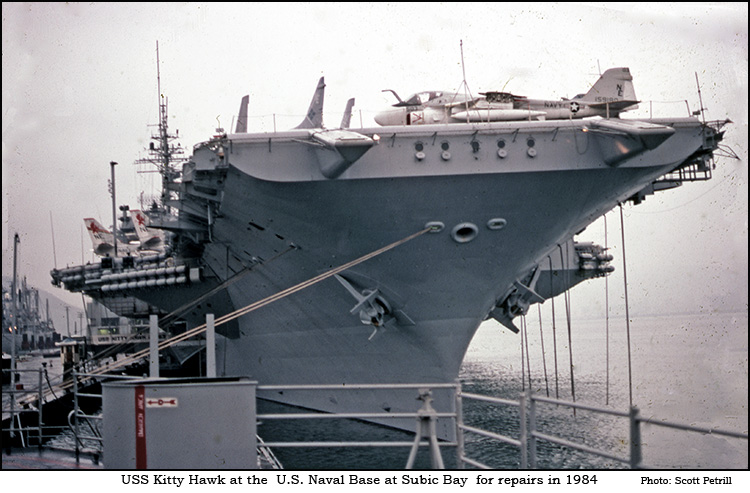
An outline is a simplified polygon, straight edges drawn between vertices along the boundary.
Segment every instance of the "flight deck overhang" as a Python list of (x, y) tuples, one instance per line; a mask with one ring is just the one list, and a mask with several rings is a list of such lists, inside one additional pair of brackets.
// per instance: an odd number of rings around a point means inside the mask
[(701, 122), (694, 118), (683, 118), (647, 121), (592, 118), (592, 119), (438, 124), (408, 126), (372, 127), (342, 131), (353, 132), (351, 141), (338, 130), (312, 129), (262, 133), (230, 134), (223, 139), (224, 163), (233, 165), (243, 173), (262, 180), (288, 182), (345, 179), (385, 178), (526, 172), (597, 169), (627, 166), (646, 167), (676, 164), (691, 154), (689, 141), (701, 128)]
[(310, 131), (311, 140), (316, 143), (316, 156), (318, 160), (321, 172), (326, 178), (333, 179), (338, 177), (360, 158), (376, 143), (374, 139), (357, 132), (342, 129), (338, 130), (330, 130)]
[(594, 140), (599, 148), (605, 162), (609, 165), (615, 167), (619, 166), (627, 160), (637, 156), (648, 150), (654, 150), (675, 133), (675, 129), (670, 126), (638, 121), (615, 119), (592, 119), (584, 129), (592, 135)]

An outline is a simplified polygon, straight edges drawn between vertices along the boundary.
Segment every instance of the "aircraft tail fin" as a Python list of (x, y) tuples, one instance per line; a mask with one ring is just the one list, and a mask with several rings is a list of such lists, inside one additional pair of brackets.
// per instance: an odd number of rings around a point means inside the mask
[(355, 99), (353, 98), (348, 100), (342, 119), (340, 127), (342, 129), (349, 129), (350, 125), (352, 113), (352, 109), (355, 103)]
[(114, 238), (112, 233), (105, 228), (94, 218), (84, 218), (84, 222), (91, 238), (94, 252), (98, 255), (104, 255), (113, 251), (114, 247)]
[(163, 246), (164, 234), (163, 230), (154, 229), (148, 227), (150, 222), (147, 216), (140, 210), (131, 210), (130, 212), (133, 225), (142, 248), (149, 249), (159, 249)]
[(612, 68), (605, 71), (593, 86), (581, 99), (597, 103), (609, 103), (621, 101), (631, 102), (636, 105), (637, 101), (632, 80), (633, 80), (628, 67), (621, 67), (619, 68)]
[(325, 88), (324, 77), (321, 77), (317, 86), (306, 116), (302, 123), (295, 128), (300, 129), (319, 128), (323, 128), (323, 105)]
[(235, 133), (247, 133), (248, 109), (249, 99), (249, 95), (245, 95), (242, 99), (239, 111), (239, 115), (237, 121)]

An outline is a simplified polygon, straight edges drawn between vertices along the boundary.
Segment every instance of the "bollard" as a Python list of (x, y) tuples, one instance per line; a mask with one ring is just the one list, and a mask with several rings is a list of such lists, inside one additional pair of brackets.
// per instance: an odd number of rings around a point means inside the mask
[(406, 469), (412, 469), (422, 437), (424, 436), (428, 438), (430, 449), (431, 467), (434, 469), (444, 469), (444, 466), (437, 439), (436, 432), (436, 420), (435, 411), (431, 404), (433, 400), (431, 391), (428, 389), (420, 389), (418, 400), (422, 400), (424, 403), (418, 412), (417, 421), (416, 437), (411, 449), (409, 457), (407, 461)]

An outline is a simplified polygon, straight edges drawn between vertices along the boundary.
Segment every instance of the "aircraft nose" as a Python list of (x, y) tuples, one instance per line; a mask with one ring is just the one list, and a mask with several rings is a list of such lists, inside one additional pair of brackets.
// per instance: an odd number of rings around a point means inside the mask
[(385, 110), (380, 112), (375, 115), (374, 119), (379, 125), (384, 126), (401, 125), (405, 125), (405, 111), (402, 107), (397, 109), (393, 109)]

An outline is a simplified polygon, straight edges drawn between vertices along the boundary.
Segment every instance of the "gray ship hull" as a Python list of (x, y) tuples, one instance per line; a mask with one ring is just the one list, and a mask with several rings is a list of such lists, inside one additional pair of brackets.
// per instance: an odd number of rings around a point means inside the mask
[[(652, 186), (657, 178), (678, 168), (705, 164), (719, 139), (718, 132), (692, 118), (644, 123), (609, 120), (443, 125), (359, 130), (354, 137), (371, 142), (354, 153), (318, 143), (345, 140), (314, 129), (265, 134), (233, 134), (199, 145), (182, 172), (178, 223), (170, 227), (197, 244), (203, 283), (165, 288), (127, 288), (127, 293), (169, 312), (242, 272), (242, 276), (183, 315), (192, 326), (202, 323), (204, 314), (214, 312), (217, 317), (272, 295), (432, 225), (435, 229), (342, 273), (222, 325), (216, 349), (219, 374), (256, 378), (261, 385), (296, 384), (443, 383), (455, 381), (468, 346), (480, 323), (489, 316), (510, 318), (527, 308), (535, 271), (575, 234), (619, 203)], [(399, 412), (419, 409), (415, 391), (284, 391), (258, 394), (285, 403), (332, 412)], [(453, 409), (447, 393), (436, 392), (435, 406), (440, 412)], [(381, 309), (382, 320), (371, 318), (366, 308)], [(440, 436), (454, 436), (447, 423), (441, 423)], [(414, 430), (413, 421), (388, 424)]]
[[(426, 223), (444, 223), (444, 230), (423, 236), (347, 271), (343, 276), (360, 289), (379, 289), (392, 308), (407, 315), (405, 324), (395, 320), (376, 333), (349, 311), (357, 302), (337, 280), (332, 278), (240, 318), (238, 332), (218, 346), (220, 369), (230, 375), (249, 375), (263, 384), (325, 384), (451, 382), (456, 379), (464, 354), (477, 328), (513, 284), (574, 233), (687, 158), (701, 145), (696, 126), (676, 138), (668, 160), (656, 156), (616, 168), (604, 164), (597, 150), (580, 154), (581, 147), (594, 147), (585, 136), (559, 134), (553, 143), (553, 130), (541, 133), (539, 125), (532, 127), (536, 156), (528, 157), (527, 135), (516, 135), (518, 158), (503, 160), (495, 156), (497, 135), (480, 136), (486, 155), (476, 156), (463, 141), (465, 159), (415, 161), (410, 140), (421, 140), (431, 134), (395, 138), (392, 148), (386, 142), (367, 153), (348, 174), (336, 180), (313, 179), (294, 181), (276, 174), (283, 163), (316, 162), (291, 157), (257, 160), (258, 144), (233, 140), (221, 205), (204, 258), (216, 273), (232, 273), (231, 259), (251, 255), (268, 261), (292, 242), (299, 248), (265, 264), (227, 289), (236, 310), (422, 229)], [(291, 404), (331, 411), (415, 411), (419, 406), (414, 391), (327, 392), (307, 393), (286, 391), (265, 396)], [(477, 225), (477, 236), (468, 242), (457, 242), (451, 230), (459, 224)], [(451, 409), (445, 394), (436, 396), (437, 409)], [(502, 229), (489, 229), (490, 221), (500, 218), (506, 222)], [(392, 157), (400, 142), (404, 153), (401, 162)], [(505, 148), (514, 151), (511, 141)]]

